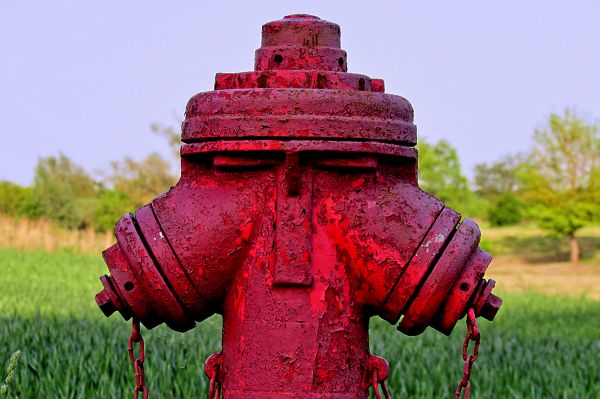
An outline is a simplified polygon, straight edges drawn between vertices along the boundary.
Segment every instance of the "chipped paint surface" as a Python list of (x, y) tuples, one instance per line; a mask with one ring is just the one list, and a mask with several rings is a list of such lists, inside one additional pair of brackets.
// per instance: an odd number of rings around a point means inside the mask
[(255, 72), (216, 75), (215, 91), (197, 94), (189, 101), (183, 126), (182, 177), (176, 186), (136, 212), (122, 217), (114, 231), (118, 242), (103, 253), (111, 275), (101, 277), (105, 289), (95, 298), (106, 315), (118, 310), (124, 318), (136, 317), (149, 329), (163, 322), (177, 331), (186, 331), (216, 312), (223, 315), (223, 352), (210, 358), (207, 367), (219, 366), (218, 375), (226, 399), (269, 397), (274, 398), (366, 399), (373, 366), (387, 377), (387, 362), (369, 354), (368, 319), (377, 315), (394, 324), (403, 316), (398, 329), (407, 334), (418, 334), (430, 325), (447, 335), (469, 307), (475, 307), (477, 314), (492, 319), (501, 302), (490, 293), (493, 285), (482, 278), (491, 258), (478, 248), (479, 230), (472, 221), (466, 220), (417, 186), (416, 132), (412, 107), (405, 98), (384, 93), (384, 81), (347, 72), (347, 55), (340, 47), (340, 26), (309, 15), (295, 15), (264, 25), (262, 47), (256, 51)]

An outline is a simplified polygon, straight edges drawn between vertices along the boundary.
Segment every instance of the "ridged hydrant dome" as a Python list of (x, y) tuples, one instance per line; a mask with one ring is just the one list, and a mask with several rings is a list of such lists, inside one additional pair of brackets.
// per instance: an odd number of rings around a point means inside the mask
[(111, 275), (100, 278), (105, 288), (95, 298), (107, 316), (118, 310), (124, 318), (134, 317), (150, 329), (162, 323), (180, 332), (216, 313), (223, 315), (223, 350), (209, 360), (225, 399), (264, 397), (366, 399), (375, 366), (381, 379), (387, 378), (387, 363), (369, 353), (368, 320), (377, 315), (412, 336), (430, 326), (448, 335), (468, 310), (492, 320), (502, 301), (491, 293), (494, 283), (483, 278), (492, 257), (479, 248), (479, 227), (418, 187), (416, 137), (412, 105), (403, 97), (385, 93), (383, 80), (347, 72), (348, 56), (341, 48), (339, 25), (300, 13), (263, 25), (261, 47), (255, 52), (255, 71), (217, 74), (214, 91), (197, 94), (189, 100), (182, 129), (181, 178), (177, 185), (134, 213), (119, 219), (115, 229), (117, 243), (103, 253)]

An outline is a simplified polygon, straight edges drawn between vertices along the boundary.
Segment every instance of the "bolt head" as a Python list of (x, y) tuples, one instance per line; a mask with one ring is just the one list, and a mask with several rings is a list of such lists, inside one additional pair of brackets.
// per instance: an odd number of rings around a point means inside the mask
[(487, 320), (492, 321), (495, 317), (498, 311), (502, 304), (502, 299), (498, 297), (491, 293), (490, 293), (483, 305), (481, 309), (480, 315)]
[(108, 317), (113, 314), (116, 310), (116, 309), (110, 298), (108, 294), (105, 290), (103, 290), (97, 294), (95, 298), (98, 305), (106, 317)]

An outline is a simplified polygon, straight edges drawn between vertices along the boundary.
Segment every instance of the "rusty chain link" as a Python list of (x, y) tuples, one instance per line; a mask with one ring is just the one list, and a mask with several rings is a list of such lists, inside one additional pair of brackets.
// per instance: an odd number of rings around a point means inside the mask
[(384, 394), (385, 399), (391, 399), (391, 397), (384, 380), (380, 381), (379, 382), (378, 376), (378, 372), (376, 368), (373, 370), (372, 377), (372, 381), (371, 381), (375, 395), (377, 399), (382, 399), (381, 394), (379, 391), (379, 386), (381, 386), (381, 388)]
[(221, 386), (217, 378), (219, 370), (219, 366), (215, 364), (215, 366), (210, 373), (210, 382), (208, 395), (208, 399), (219, 399), (221, 390)]
[[(141, 391), (144, 399), (148, 399), (149, 392), (145, 384), (144, 365), (145, 354), (144, 351), (144, 340), (141, 333), (139, 321), (134, 319), (132, 323), (132, 331), (128, 343), (128, 351), (129, 357), (134, 369), (136, 384), (133, 396), (134, 399), (138, 399)], [(139, 344), (139, 357), (135, 357), (134, 352), (134, 344)]]
[[(480, 342), (480, 333), (473, 308), (470, 308), (467, 313), (467, 334), (464, 341), (462, 355), (465, 362), (463, 376), (457, 387), (455, 394), (454, 399), (459, 399), (464, 390), (463, 399), (468, 399), (470, 392), (470, 377), (473, 364), (477, 358)], [(139, 393), (143, 393), (143, 399), (148, 399), (149, 393), (148, 389), (145, 383), (144, 364), (145, 357), (144, 348), (144, 340), (141, 333), (140, 322), (134, 319), (132, 323), (132, 331), (128, 343), (128, 351), (129, 357), (134, 369), (136, 384), (133, 397), (135, 399), (139, 399)], [(219, 399), (221, 392), (221, 386), (217, 379), (219, 370), (216, 364), (210, 375), (210, 382), (208, 394), (208, 399)], [(382, 399), (379, 387), (381, 386), (385, 399), (392, 399), (385, 382), (378, 379), (378, 370), (374, 368), (371, 381), (375, 395), (377, 399)], [(134, 350), (134, 344), (139, 344), (139, 357), (135, 357)], [(473, 354), (468, 354), (468, 348), (471, 341), (474, 342)]]
[[(467, 313), (466, 324), (467, 322), (467, 333), (463, 345), (462, 356), (465, 362), (463, 376), (457, 387), (455, 394), (454, 399), (460, 399), (462, 393), (464, 392), (463, 399), (468, 399), (470, 394), (470, 378), (473, 365), (477, 358), (480, 344), (480, 331), (478, 326), (474, 309), (470, 308)], [(373, 387), (374, 393), (377, 399), (382, 399), (381, 393), (379, 391), (379, 386), (381, 386), (385, 399), (392, 399), (384, 381), (379, 381), (377, 368), (374, 368), (371, 377), (371, 384)], [(468, 354), (469, 344), (474, 341), (473, 354)]]
[[(477, 358), (480, 342), (480, 332), (477, 323), (474, 309), (470, 308), (467, 313), (467, 334), (464, 341), (462, 355), (465, 362), (463, 376), (457, 387), (454, 398), (459, 399), (464, 389), (464, 399), (468, 399), (470, 392), (470, 377), (473, 364)], [(474, 346), (473, 353), (469, 355), (468, 353), (468, 349), (470, 341), (474, 341)]]

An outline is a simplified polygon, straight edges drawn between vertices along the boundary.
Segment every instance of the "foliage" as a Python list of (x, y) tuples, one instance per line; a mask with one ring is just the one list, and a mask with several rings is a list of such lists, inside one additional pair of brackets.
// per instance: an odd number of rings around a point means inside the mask
[[(507, 156), (495, 162), (479, 164), (475, 166), (474, 191), (470, 190), (467, 179), (462, 172), (457, 152), (445, 139), (432, 144), (422, 139), (419, 144), (419, 182), (422, 188), (430, 192), (451, 207), (470, 217), (480, 217), (495, 226), (504, 226), (532, 219), (554, 235), (574, 237), (576, 231), (587, 224), (600, 221), (600, 144), (597, 127), (581, 118), (573, 110), (566, 110), (564, 115), (551, 114), (546, 125), (535, 132), (535, 147), (531, 153)], [(109, 231), (120, 216), (145, 204), (174, 184), (177, 177), (171, 172), (169, 162), (158, 154), (154, 153), (138, 161), (128, 157), (121, 161), (112, 162), (109, 171), (100, 182), (95, 181), (87, 172), (63, 154), (40, 159), (36, 168), (34, 186), (24, 187), (8, 182), (0, 182), (0, 213), (13, 217), (20, 216), (51, 219), (66, 227), (80, 229), (90, 228), (100, 231)], [(151, 130), (166, 139), (176, 156), (181, 143), (178, 129), (153, 123)]]
[(38, 198), (34, 194), (33, 187), (24, 187), (8, 181), (2, 181), (0, 184), (0, 214), (17, 218), (23, 216), (32, 219), (36, 219), (42, 216)]
[(419, 151), (419, 185), (425, 190), (429, 192), (444, 202), (449, 206), (461, 212), (472, 213), (473, 209), (472, 205), (474, 200), (473, 194), (469, 188), (467, 178), (462, 174), (460, 162), (456, 150), (446, 140), (441, 140), (434, 144), (429, 143), (425, 140), (421, 139), (417, 147)]
[(107, 231), (112, 230), (117, 220), (126, 213), (134, 209), (133, 201), (120, 191), (114, 190), (109, 190), (105, 189), (100, 192), (95, 211), (95, 218), (96, 222), (94, 227), (98, 231)]
[(490, 210), (488, 214), (488, 220), (492, 226), (501, 226), (514, 225), (521, 221), (524, 204), (520, 201), (516, 195), (510, 193), (499, 196), (494, 206)]
[(64, 154), (39, 159), (35, 172), (33, 187), (23, 187), (10, 182), (0, 182), (0, 213), (12, 217), (25, 216), (31, 219), (48, 219), (56, 222), (61, 226), (74, 229), (92, 228), (98, 231), (107, 231), (111, 229), (118, 218), (125, 213), (141, 206), (169, 188), (177, 179), (170, 172), (170, 163), (157, 154), (152, 154), (138, 162), (130, 158), (111, 163), (111, 173), (103, 184), (96, 181), (81, 167), (77, 165)]
[(525, 156), (522, 154), (506, 156), (497, 161), (489, 163), (483, 163), (475, 165), (475, 175), (474, 177), (475, 189), (478, 194), (487, 199), (494, 199), (505, 194), (513, 194), (517, 192), (521, 185), (518, 175), (518, 173), (523, 164)]
[(576, 114), (573, 110), (567, 109), (562, 116), (554, 113), (550, 115), (546, 125), (536, 130), (534, 137), (534, 146), (529, 161), (519, 174), (523, 184), (521, 191), (523, 199), (527, 202), (531, 217), (538, 222), (540, 227), (557, 236), (567, 236), (572, 238), (573, 251), (572, 262), (578, 262), (578, 249), (575, 233), (581, 228), (597, 219), (600, 212), (600, 186), (597, 180), (600, 167), (600, 152), (598, 127)]
[[(5, 251), (0, 251), (0, 286), (8, 288), (0, 303), (0, 358), (5, 358), (17, 348), (23, 348), (23, 361), (26, 366), (16, 369), (16, 385), (10, 388), (24, 398), (120, 398), (131, 396), (134, 380), (126, 349), (130, 326), (117, 315), (106, 320), (94, 303), (94, 294), (102, 287), (96, 277), (106, 270), (99, 257), (60, 253), (52, 254)], [(597, 371), (600, 336), (596, 321), (600, 318), (600, 303), (578, 298), (550, 297), (540, 295), (501, 293), (506, 302), (494, 322), (480, 321), (482, 344), (472, 377), (474, 396), (485, 398), (553, 398), (557, 393), (566, 398), (594, 398), (600, 395)], [(462, 343), (465, 332), (464, 321), (449, 338), (431, 329), (417, 337), (404, 336), (383, 320), (373, 319), (370, 328), (372, 352), (390, 360), (391, 370), (389, 385), (393, 397), (435, 398), (451, 396), (463, 372)], [(207, 381), (202, 372), (204, 358), (220, 348), (221, 319), (215, 317), (201, 323), (196, 329), (184, 334), (176, 333), (163, 326), (144, 332), (146, 340), (146, 376), (153, 397), (184, 398), (206, 395)]]
[(25, 211), (24, 203), (25, 204), (30, 201), (31, 193), (31, 188), (24, 187), (8, 181), (0, 181), (0, 214), (15, 216), (22, 215)]
[(140, 161), (127, 157), (122, 162), (115, 161), (111, 163), (112, 172), (108, 177), (108, 183), (117, 191), (123, 194), (132, 201), (133, 207), (140, 207), (176, 183), (176, 177), (170, 171), (170, 164), (157, 153), (153, 153)]
[(93, 204), (96, 193), (96, 183), (84, 169), (74, 163), (65, 155), (61, 153), (58, 157), (52, 156), (40, 159), (35, 169), (34, 182), (31, 201), (28, 205), (29, 213), (39, 217), (45, 217), (55, 220), (65, 227), (76, 228), (83, 228), (93, 224), (91, 209), (90, 205)]
[(489, 207), (486, 213), (486, 219), (494, 226), (505, 226), (519, 223), (522, 219), (523, 215), (523, 204), (519, 197), (519, 190), (522, 184), (519, 178), (519, 172), (523, 166), (524, 159), (524, 155), (520, 154), (513, 156), (507, 156), (495, 162), (478, 164), (475, 167), (474, 183), (477, 196), (488, 203)]
[(181, 131), (170, 126), (166, 126), (156, 123), (154, 123), (149, 126), (154, 134), (161, 136), (166, 139), (175, 159), (179, 159), (179, 154), (180, 148), (183, 143), (181, 140)]

